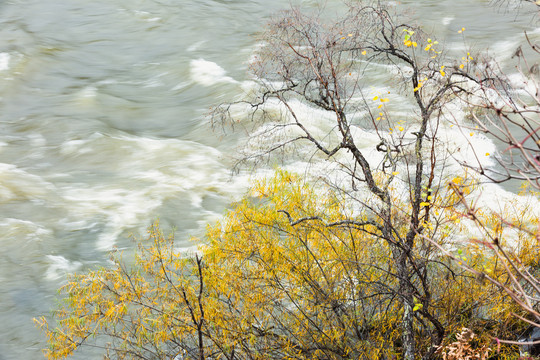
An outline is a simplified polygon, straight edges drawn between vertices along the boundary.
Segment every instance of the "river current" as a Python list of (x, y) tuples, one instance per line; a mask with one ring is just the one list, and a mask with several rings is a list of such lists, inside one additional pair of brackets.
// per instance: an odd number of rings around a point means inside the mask
[[(206, 115), (210, 107), (241, 95), (249, 78), (246, 64), (257, 47), (257, 35), (275, 12), (290, 6), (290, 0), (69, 0), (2, 0), (0, 8), (0, 360), (39, 359), (45, 339), (33, 325), (32, 317), (48, 314), (55, 304), (56, 291), (66, 279), (66, 274), (107, 263), (107, 251), (113, 247), (130, 250), (134, 245), (132, 238), (144, 237), (146, 227), (158, 218), (165, 231), (174, 229), (179, 246), (190, 247), (189, 235), (203, 235), (205, 225), (222, 215), (226, 207), (246, 191), (249, 175), (231, 175), (231, 158), (244, 134), (226, 134), (212, 130)], [(457, 30), (466, 27), (466, 44), (477, 49), (488, 48), (503, 65), (511, 67), (511, 54), (524, 41), (523, 30), (537, 35), (535, 15), (481, 0), (408, 0), (401, 3), (410, 18), (415, 19), (453, 50), (465, 49), (463, 36)], [(329, 14), (344, 10), (340, 1), (330, 0), (324, 3)], [(307, 0), (291, 2), (311, 10), (320, 6), (322, 1)]]

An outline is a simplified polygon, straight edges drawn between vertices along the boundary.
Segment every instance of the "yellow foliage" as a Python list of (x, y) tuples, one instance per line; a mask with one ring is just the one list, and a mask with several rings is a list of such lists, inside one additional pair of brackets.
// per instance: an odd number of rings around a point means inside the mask
[[(378, 220), (368, 221), (365, 214), (350, 207), (330, 189), (313, 187), (294, 174), (279, 172), (274, 178), (257, 182), (253, 187), (250, 196), (234, 206), (222, 221), (210, 227), (196, 257), (175, 250), (173, 239), (164, 237), (156, 224), (150, 229), (148, 241), (140, 244), (133, 267), (127, 268), (120, 254), (114, 253), (112, 267), (72, 276), (61, 291), (65, 296), (63, 304), (55, 313), (56, 326), (51, 326), (45, 317), (35, 321), (45, 332), (50, 347), (44, 351), (48, 359), (63, 359), (95, 336), (104, 338), (96, 341), (118, 357), (132, 358), (134, 353), (160, 359), (170, 359), (185, 352), (195, 359), (201, 350), (218, 358), (241, 358), (264, 359), (274, 358), (287, 359), (376, 359), (400, 356), (402, 302), (398, 300), (399, 282), (392, 261), (392, 247), (381, 239)], [(413, 312), (423, 319), (428, 310), (451, 334), (481, 318), (506, 317), (512, 311), (502, 294), (449, 263), (426, 242), (419, 242), (414, 256), (424, 256), (421, 262), (429, 273), (429, 281), (434, 283), (428, 303), (423, 293), (415, 303)], [(442, 242), (441, 225), (448, 222), (452, 190), (448, 188), (426, 195), (425, 211), (441, 211), (439, 218), (424, 221), (426, 234)], [(471, 266), (492, 268), (494, 276), (505, 276), (492, 258), (486, 257), (477, 249), (469, 249), (459, 255)], [(424, 351), (431, 347), (428, 327), (418, 329), (418, 346)], [(401, 202), (396, 193), (393, 217), (399, 219), (410, 210), (410, 205)], [(409, 225), (405, 223), (395, 229), (396, 235), (405, 236)], [(453, 184), (463, 186), (469, 182), (455, 178)], [(387, 181), (388, 177), (381, 175), (379, 181)]]

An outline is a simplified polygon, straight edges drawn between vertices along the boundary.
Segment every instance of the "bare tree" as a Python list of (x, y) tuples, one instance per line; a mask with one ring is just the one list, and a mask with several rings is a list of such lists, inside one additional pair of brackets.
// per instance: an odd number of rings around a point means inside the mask
[[(306, 15), (295, 9), (279, 14), (262, 36), (263, 44), (252, 63), (252, 72), (261, 90), (255, 98), (221, 106), (213, 115), (215, 123), (238, 123), (238, 109), (251, 108), (250, 118), (256, 126), (246, 147), (251, 151), (244, 160), (267, 156), (277, 151), (302, 157), (320, 156), (335, 160), (348, 175), (351, 186), (334, 185), (379, 223), (376, 235), (392, 249), (393, 274), (400, 285), (394, 290), (403, 308), (401, 325), (403, 357), (410, 360), (418, 356), (415, 329), (418, 324), (429, 335), (434, 347), (423, 356), (428, 359), (444, 337), (445, 329), (431, 307), (433, 290), (430, 284), (429, 262), (433, 260), (433, 245), (422, 237), (434, 223), (432, 201), (446, 185), (443, 174), (445, 157), (435, 149), (439, 141), (437, 136), (445, 105), (466, 89), (461, 85), (468, 80), (459, 74), (461, 69), (446, 68), (443, 63), (444, 56), (437, 43), (416, 27), (402, 23), (383, 6), (352, 6), (345, 17), (330, 24), (319, 15)], [(393, 101), (388, 94), (368, 95), (369, 84), (363, 80), (363, 76), (381, 63), (389, 73), (386, 80), (399, 85), (401, 95), (411, 100), (414, 108), (408, 112), (410, 119), (406, 125), (394, 118), (387, 105)], [(327, 129), (323, 131), (300, 113), (303, 106), (319, 109), (315, 116), (326, 119)], [(405, 183), (407, 209), (395, 205), (392, 189), (398, 183)], [(362, 143), (368, 139), (358, 136), (361, 127), (371, 129), (363, 135), (377, 139), (370, 149)], [(370, 162), (367, 155), (374, 150), (380, 154), (380, 161)], [(307, 143), (316, 151), (310, 155), (302, 152)], [(433, 237), (439, 229), (436, 224), (429, 236)], [(293, 224), (306, 219), (290, 219)]]

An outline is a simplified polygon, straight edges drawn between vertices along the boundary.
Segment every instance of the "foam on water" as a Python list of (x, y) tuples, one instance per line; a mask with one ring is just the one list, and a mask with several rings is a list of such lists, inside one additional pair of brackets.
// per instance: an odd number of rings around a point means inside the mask
[(144, 228), (148, 225), (144, 220), (150, 213), (156, 213), (165, 202), (180, 198), (185, 202), (184, 206), (198, 212), (206, 218), (217, 215), (211, 210), (205, 209), (202, 205), (204, 194), (213, 193), (227, 197), (243, 192), (243, 188), (238, 187), (238, 183), (228, 182), (229, 171), (225, 165), (221, 163), (222, 154), (216, 149), (193, 142), (173, 139), (166, 140), (125, 136), (108, 137), (98, 133), (86, 140), (73, 140), (65, 142), (60, 151), (69, 158), (74, 157), (91, 167), (93, 161), (99, 161), (94, 166), (106, 172), (106, 166), (101, 161), (102, 157), (97, 158), (93, 155), (99, 150), (100, 155), (106, 158), (120, 157), (113, 166), (119, 174), (112, 185), (101, 184), (93, 186), (75, 186), (71, 183), (60, 191), (65, 202), (64, 207), (68, 209), (72, 223), (76, 219), (89, 219), (83, 227), (88, 227), (94, 221), (105, 218), (104, 227), (97, 238), (96, 247), (101, 250), (111, 249), (125, 229), (136, 228), (144, 232)]
[(2, 230), (2, 234), (10, 236), (13, 236), (17, 233), (24, 233), (33, 240), (38, 241), (44, 238), (52, 235), (52, 231), (31, 221), (21, 219), (11, 218), (4, 218), (0, 223), (0, 227)]
[[(147, 211), (151, 211), (159, 206), (162, 202), (158, 199), (145, 197), (146, 193), (142, 191), (125, 190), (116, 188), (108, 188), (99, 186), (91, 188), (72, 188), (64, 189), (62, 196), (65, 202), (64, 206), (69, 209), (70, 217), (78, 219), (88, 219), (92, 221), (102, 218), (106, 218), (105, 226), (99, 234), (96, 243), (96, 248), (100, 250), (108, 250), (112, 248), (123, 229), (139, 225), (138, 221), (141, 221)], [(83, 228), (90, 227), (91, 222), (85, 222)]]
[(186, 49), (188, 52), (192, 52), (196, 51), (202, 47), (207, 41), (205, 40), (201, 40), (191, 45)]
[(65, 278), (66, 274), (71, 274), (78, 270), (82, 265), (82, 263), (77, 261), (70, 261), (64, 257), (59, 255), (46, 255), (47, 259), (50, 264), (45, 274), (45, 278), (48, 280), (56, 280)]
[(205, 86), (211, 86), (220, 83), (237, 83), (239, 82), (230, 77), (226, 75), (226, 71), (220, 66), (214, 62), (209, 61), (199, 58), (201, 59), (191, 60), (190, 64), (191, 76), (194, 81), (201, 84)]
[(444, 26), (448, 26), (454, 19), (454, 17), (445, 17), (443, 18), (442, 18), (441, 22)]
[(92, 98), (96, 96), (97, 94), (97, 88), (94, 86), (88, 86), (79, 92), (79, 96), (83, 98)]
[(9, 69), (10, 58), (11, 58), (10, 54), (5, 52), (1, 52), (3, 53), (0, 53), (0, 71), (5, 71)]
[(43, 199), (48, 197), (50, 193), (55, 191), (55, 188), (53, 184), (46, 181), (42, 178), (25, 171), (12, 164), (0, 163), (0, 199), (2, 202), (6, 202), (24, 199), (29, 200)]
[(465, 129), (459, 126), (451, 124), (446, 124), (439, 128), (437, 134), (439, 141), (439, 147), (449, 155), (452, 161), (445, 163), (448, 168), (448, 172), (455, 173), (463, 170), (463, 165), (474, 167), (479, 167), (488, 168), (496, 164), (493, 158), (497, 150), (495, 145), (489, 138), (473, 129)]
[[(529, 98), (533, 98), (537, 96), (536, 94), (537, 90), (537, 79), (530, 78), (521, 73), (512, 73), (507, 75), (507, 78), (511, 85), (513, 92), (523, 97), (523, 99), (526, 103), (530, 103)], [(538, 106), (538, 104), (533, 100), (532, 106)], [(515, 106), (520, 106), (520, 104), (515, 104)], [(529, 108), (532, 105), (528, 104)]]
[(496, 58), (498, 63), (503, 63), (507, 62), (511, 59), (518, 48), (521, 42), (521, 37), (516, 36), (495, 42), (490, 48), (489, 50)]

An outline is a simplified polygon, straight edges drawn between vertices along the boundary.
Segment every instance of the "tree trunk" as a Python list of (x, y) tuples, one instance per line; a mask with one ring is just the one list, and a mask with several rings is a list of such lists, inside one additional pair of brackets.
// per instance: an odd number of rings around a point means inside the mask
[(403, 308), (403, 313), (401, 326), (403, 347), (403, 356), (404, 360), (415, 360), (415, 346), (416, 348), (414, 333), (414, 313), (413, 315), (414, 299), (412, 285), (409, 280), (409, 274), (407, 268), (407, 259), (406, 250), (401, 249), (395, 250), (397, 257), (395, 257), (397, 273), (399, 280), (401, 300)]

